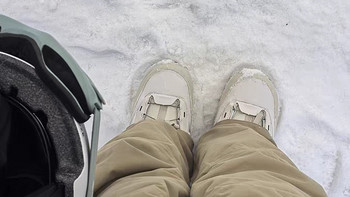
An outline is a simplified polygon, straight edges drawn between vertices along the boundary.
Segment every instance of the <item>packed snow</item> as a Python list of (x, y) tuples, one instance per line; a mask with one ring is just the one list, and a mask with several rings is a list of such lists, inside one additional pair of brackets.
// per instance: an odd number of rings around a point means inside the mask
[(26, 1), (0, 0), (0, 13), (11, 17), (31, 26), (50, 33), (59, 40), (76, 59), (97, 85), (107, 101), (104, 111), (100, 137), (100, 147), (109, 140), (123, 131), (129, 124), (131, 114), (130, 110), (132, 94), (147, 68), (161, 59), (173, 59), (188, 68), (194, 80), (195, 103), (193, 117), (192, 135), (196, 142), (202, 134), (212, 127), (213, 121), (221, 92), (232, 73), (244, 67), (261, 69), (273, 79), (279, 94), (282, 112), (275, 138), (278, 145), (295, 163), (301, 170), (321, 184), (331, 197), (350, 197), (350, 52), (350, 1), (338, 0), (297, 0), (293, 1), (253, 0), (242, 1), (234, 0), (146, 0), (142, 1), (130, 0), (36, 0)]

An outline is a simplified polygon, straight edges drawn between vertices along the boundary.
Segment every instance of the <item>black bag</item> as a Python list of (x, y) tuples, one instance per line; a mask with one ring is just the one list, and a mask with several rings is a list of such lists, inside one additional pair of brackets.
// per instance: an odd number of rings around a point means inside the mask
[(84, 166), (82, 146), (79, 134), (80, 130), (72, 117), (62, 104), (37, 76), (31, 66), (20, 60), (5, 54), (0, 54), (0, 196), (8, 197), (37, 196), (73, 196), (74, 185), (74, 181), (81, 173)]

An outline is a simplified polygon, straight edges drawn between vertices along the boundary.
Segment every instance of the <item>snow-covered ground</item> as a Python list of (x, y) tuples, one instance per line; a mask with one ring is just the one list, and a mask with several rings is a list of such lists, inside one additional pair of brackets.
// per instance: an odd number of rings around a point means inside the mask
[(0, 0), (0, 13), (14, 18), (31, 26), (48, 32), (58, 39), (72, 54), (97, 85), (108, 102), (104, 109), (100, 140), (100, 146), (123, 131), (127, 127), (130, 120), (130, 108), (132, 92), (147, 67), (162, 59), (172, 59), (178, 61), (189, 69), (195, 82), (195, 104), (192, 136), (196, 140), (211, 127), (221, 92), (233, 71), (243, 67), (257, 67), (268, 73), (274, 80), (280, 96), (282, 108), (282, 114), (275, 138), (278, 145), (296, 164), (300, 169), (321, 184), (332, 197), (350, 196), (350, 19), (350, 0), (300, 0), (290, 1), (268, 0), (248, 0), (244, 1), (232, 0), (141, 0), (34, 0), (28, 1)]

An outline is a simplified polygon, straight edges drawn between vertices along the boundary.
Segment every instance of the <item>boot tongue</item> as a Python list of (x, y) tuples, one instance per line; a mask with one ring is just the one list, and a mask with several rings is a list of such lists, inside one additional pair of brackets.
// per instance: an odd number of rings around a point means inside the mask
[(146, 119), (163, 120), (171, 125), (177, 129), (179, 129), (179, 115), (180, 101), (179, 99), (175, 97), (162, 95), (152, 94), (148, 102), (148, 106), (146, 111), (144, 115)]
[(264, 109), (260, 107), (246, 103), (238, 101), (237, 101), (235, 105), (233, 107), (234, 113), (232, 113), (232, 119), (247, 121), (252, 122), (259, 125), (264, 127), (265, 126), (264, 123), (266, 113)]

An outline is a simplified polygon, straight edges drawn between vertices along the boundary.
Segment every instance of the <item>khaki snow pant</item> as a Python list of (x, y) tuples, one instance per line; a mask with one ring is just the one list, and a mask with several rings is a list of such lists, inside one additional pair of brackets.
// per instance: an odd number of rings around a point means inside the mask
[[(281, 151), (277, 148), (273, 140), (265, 129), (252, 123), (234, 120), (226, 120), (219, 123), (211, 130), (202, 136), (198, 144), (195, 157), (192, 156), (193, 141), (187, 133), (175, 129), (166, 123), (159, 121), (144, 121), (134, 125), (102, 147), (98, 154), (95, 184), (95, 196), (107, 197), (111, 196), (115, 197), (178, 196), (191, 196), (195, 197), (216, 196), (313, 196), (317, 197), (326, 195), (322, 187), (297, 169), (290, 159)], [(192, 179), (192, 187), (190, 188), (190, 178), (192, 174), (193, 160), (195, 164)]]

